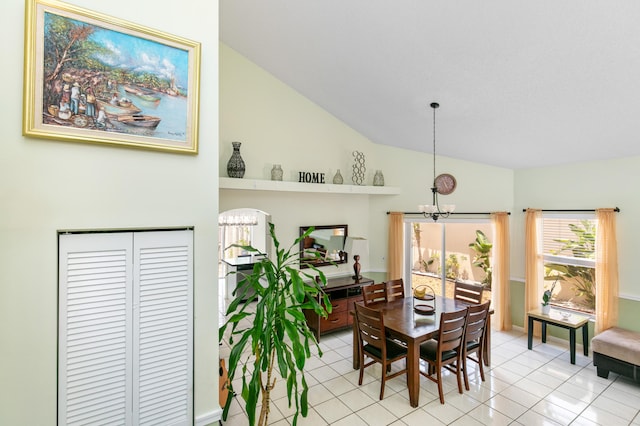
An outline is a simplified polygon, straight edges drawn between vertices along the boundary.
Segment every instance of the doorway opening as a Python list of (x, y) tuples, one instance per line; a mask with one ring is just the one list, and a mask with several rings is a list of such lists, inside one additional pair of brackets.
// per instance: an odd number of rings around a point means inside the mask
[(493, 237), (493, 225), (489, 219), (465, 219), (436, 222), (425, 219), (411, 219), (405, 223), (405, 240), (407, 256), (405, 258), (405, 280), (411, 283), (412, 291), (416, 286), (425, 284), (432, 288), (435, 294), (453, 297), (455, 281), (482, 283), (485, 289), (483, 300), (491, 300), (491, 274), (493, 262), (490, 244)]
[(253, 208), (238, 208), (219, 213), (218, 272), (220, 287), (219, 296), (222, 300), (226, 299), (232, 290), (228, 288), (227, 281), (229, 270), (229, 263), (233, 264), (240, 258), (248, 256), (247, 252), (233, 245), (251, 246), (268, 256), (271, 251), (271, 243), (268, 224), (271, 220), (271, 216), (266, 212)]

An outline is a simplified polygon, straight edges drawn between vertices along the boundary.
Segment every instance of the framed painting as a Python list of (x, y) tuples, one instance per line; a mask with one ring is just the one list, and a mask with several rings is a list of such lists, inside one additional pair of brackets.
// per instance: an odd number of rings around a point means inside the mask
[(183, 153), (197, 154), (198, 142), (200, 43), (165, 33), (54, 0), (26, 0), (23, 124), (23, 135), (41, 138), (105, 144)]

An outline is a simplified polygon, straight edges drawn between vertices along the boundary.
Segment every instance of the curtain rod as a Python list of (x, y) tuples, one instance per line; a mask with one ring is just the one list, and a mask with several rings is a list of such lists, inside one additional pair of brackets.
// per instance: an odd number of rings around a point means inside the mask
[[(539, 211), (546, 212), (594, 212), (597, 210), (595, 209), (542, 209)], [(613, 210), (616, 212), (620, 212), (620, 208), (616, 207)], [(527, 210), (526, 208), (521, 211), (526, 212)]]
[[(449, 214), (454, 215), (489, 215), (493, 213), (491, 212), (452, 212)], [(406, 215), (424, 215), (424, 213), (422, 212), (400, 212)], [(387, 211), (387, 214), (391, 214), (393, 212)], [(506, 213), (509, 215), (512, 213), (508, 212)]]

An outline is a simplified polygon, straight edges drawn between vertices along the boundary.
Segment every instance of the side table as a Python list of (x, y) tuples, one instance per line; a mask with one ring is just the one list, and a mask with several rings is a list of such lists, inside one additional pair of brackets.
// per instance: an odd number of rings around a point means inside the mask
[(542, 326), (542, 332), (541, 339), (542, 343), (546, 343), (546, 328), (547, 324), (563, 328), (568, 329), (570, 334), (570, 356), (571, 364), (575, 364), (576, 330), (582, 327), (583, 349), (584, 355), (588, 357), (588, 347), (589, 343), (588, 332), (588, 327), (589, 317), (584, 316), (571, 313), (567, 318), (563, 317), (559, 311), (553, 309), (547, 314), (543, 314), (540, 309), (527, 312), (528, 320), (528, 349), (532, 350), (533, 330), (534, 321), (540, 322)]

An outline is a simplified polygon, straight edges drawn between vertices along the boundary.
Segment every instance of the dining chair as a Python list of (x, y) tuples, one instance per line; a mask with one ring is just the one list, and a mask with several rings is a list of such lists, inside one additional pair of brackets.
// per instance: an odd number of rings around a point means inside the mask
[(396, 299), (403, 299), (405, 296), (405, 289), (403, 280), (404, 279), (401, 278), (392, 280), (386, 282), (387, 288), (387, 296), (389, 301), (392, 301)]
[[(470, 305), (468, 308), (466, 324), (462, 358), (463, 362), (462, 366), (465, 386), (466, 391), (470, 390), (468, 377), (467, 360), (478, 362), (481, 380), (485, 381), (483, 362), (485, 347), (484, 342), (486, 338), (486, 333), (490, 332), (487, 328), (490, 300), (480, 305)], [(475, 353), (477, 358), (470, 356)]]
[(483, 284), (470, 283), (462, 282), (456, 280), (454, 288), (454, 298), (470, 304), (481, 304), (484, 288)]
[(363, 301), (365, 306), (370, 306), (376, 303), (384, 303), (388, 301), (387, 294), (387, 287), (385, 283), (380, 283), (376, 284), (371, 284), (360, 287), (362, 288)]
[[(402, 374), (407, 373), (406, 362), (403, 369), (390, 373), (392, 363), (399, 360), (406, 359), (407, 355), (407, 349), (387, 338), (384, 324), (383, 311), (370, 308), (359, 304), (355, 304), (356, 309), (355, 314), (357, 324), (358, 334), (359, 355), (360, 359), (359, 364), (360, 368), (358, 385), (362, 385), (363, 379), (364, 369), (369, 366), (379, 363), (381, 364), (382, 378), (380, 393), (380, 400), (383, 399), (386, 381)], [(365, 355), (371, 359), (368, 363), (364, 364)]]
[[(440, 326), (437, 339), (432, 339), (420, 345), (420, 358), (427, 362), (427, 372), (420, 370), (420, 374), (437, 383), (440, 401), (444, 405), (444, 396), (442, 382), (442, 369), (445, 368), (455, 373), (457, 379), (459, 394), (463, 393), (461, 376), (462, 370), (462, 356), (465, 333), (465, 327), (467, 315), (467, 308), (456, 311), (448, 312), (443, 312), (440, 317)], [(432, 377), (434, 372), (437, 378)]]

